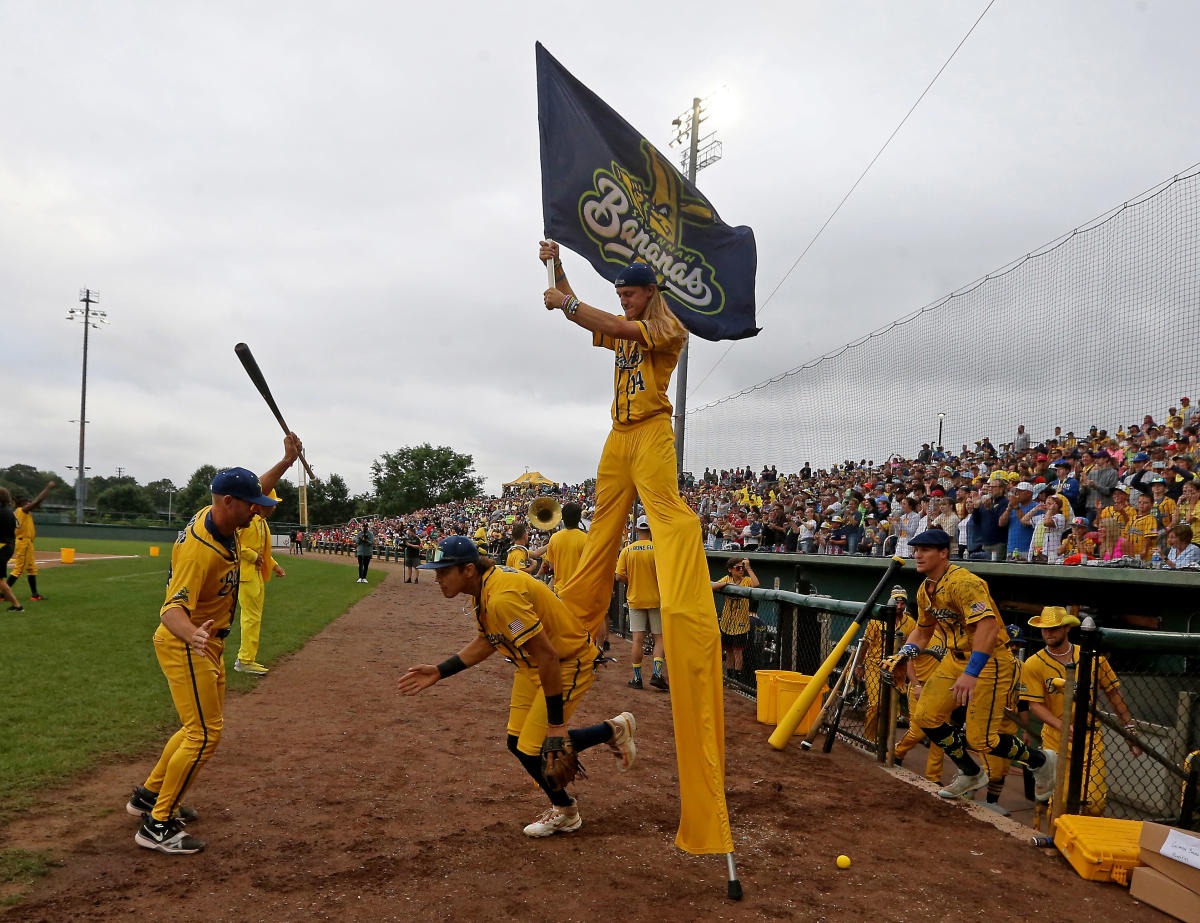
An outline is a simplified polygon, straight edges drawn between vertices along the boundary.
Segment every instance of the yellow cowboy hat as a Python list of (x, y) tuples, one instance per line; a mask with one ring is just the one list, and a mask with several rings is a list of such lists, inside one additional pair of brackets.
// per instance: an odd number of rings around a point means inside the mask
[(1043, 608), (1042, 613), (1030, 619), (1028, 623), (1030, 627), (1041, 629), (1042, 628), (1076, 627), (1080, 625), (1079, 619), (1072, 615), (1063, 606), (1048, 606)]

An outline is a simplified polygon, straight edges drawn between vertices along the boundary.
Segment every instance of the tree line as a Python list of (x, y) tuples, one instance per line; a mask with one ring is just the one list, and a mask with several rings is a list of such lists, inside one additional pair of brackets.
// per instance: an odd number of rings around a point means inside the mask
[[(395, 516), (444, 503), (478, 497), (482, 491), (483, 478), (475, 474), (473, 457), (444, 446), (434, 447), (427, 443), (381, 454), (370, 466), (373, 490), (352, 495), (340, 473), (310, 480), (307, 487), (308, 521), (311, 525), (342, 523), (356, 516), (371, 515)], [(131, 475), (89, 477), (86, 507), (100, 515), (184, 521), (210, 501), (209, 487), (218, 467), (207, 463), (196, 469), (184, 485), (178, 487), (166, 477), (143, 484)], [(14, 493), (35, 497), (51, 479), (57, 483), (44, 502), (43, 509), (73, 511), (76, 505), (74, 480), (24, 463), (0, 469), (0, 485)], [(281, 502), (274, 521), (299, 523), (299, 487), (284, 477), (275, 488)]]

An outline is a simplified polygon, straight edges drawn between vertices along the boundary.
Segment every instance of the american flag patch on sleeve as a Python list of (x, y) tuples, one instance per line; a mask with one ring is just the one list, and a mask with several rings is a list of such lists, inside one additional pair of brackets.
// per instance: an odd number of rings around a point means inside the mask
[(515, 636), (522, 632), (525, 627), (520, 619), (516, 619), (508, 624), (508, 630), (511, 635)]
[(980, 601), (970, 605), (970, 612), (975, 615), (980, 614), (986, 611), (988, 607), (987, 603)]

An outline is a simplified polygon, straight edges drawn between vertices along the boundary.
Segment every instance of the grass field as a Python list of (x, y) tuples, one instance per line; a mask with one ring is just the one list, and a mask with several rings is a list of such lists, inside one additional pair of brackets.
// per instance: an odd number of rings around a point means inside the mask
[[(28, 805), (39, 790), (63, 781), (105, 758), (131, 756), (159, 746), (178, 722), (151, 643), (163, 599), (171, 545), (163, 543), (159, 557), (148, 557), (148, 542), (38, 539), (38, 551), (56, 551), (64, 545), (82, 553), (139, 555), (130, 559), (89, 561), (43, 568), (37, 582), (47, 602), (28, 602), (29, 586), (23, 578), (14, 589), (26, 612), (0, 612), (5, 624), (0, 661), (0, 824), (13, 811)], [(369, 585), (355, 584), (352, 557), (343, 563), (286, 555), (279, 559), (288, 575), (269, 584), (258, 660), (270, 667), (280, 656), (295, 651), (379, 583), (384, 574), (372, 572)], [(240, 637), (236, 620), (225, 649), (229, 693), (250, 691), (259, 679), (232, 671)]]

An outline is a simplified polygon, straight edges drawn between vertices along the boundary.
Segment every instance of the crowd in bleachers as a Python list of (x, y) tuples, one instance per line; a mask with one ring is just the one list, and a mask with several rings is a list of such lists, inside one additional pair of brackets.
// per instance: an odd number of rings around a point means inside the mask
[[(947, 531), (960, 558), (1064, 564), (1104, 563), (1131, 566), (1200, 567), (1200, 483), (1195, 480), (1200, 419), (1185, 396), (1158, 424), (1149, 414), (1139, 423), (1110, 432), (1094, 426), (1086, 433), (1028, 434), (1022, 424), (1009, 441), (995, 445), (986, 437), (956, 453), (926, 443), (911, 459), (895, 455), (879, 463), (866, 459), (782, 475), (773, 467), (712, 470), (682, 477), (680, 493), (699, 515), (707, 549), (838, 555), (911, 555), (907, 540), (930, 527)], [(373, 520), (378, 543), (398, 547), (416, 535), (430, 555), (442, 535), (468, 533), (495, 552), (503, 550), (511, 524), (523, 519), (534, 492), (453, 503), (395, 518)], [(571, 485), (538, 492), (581, 504), (587, 517), (595, 501), (588, 485)], [(314, 533), (316, 541), (346, 541), (359, 522)], [(546, 536), (534, 535), (530, 544), (543, 544)]]

